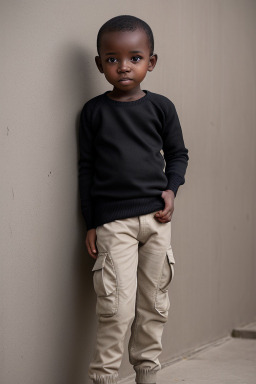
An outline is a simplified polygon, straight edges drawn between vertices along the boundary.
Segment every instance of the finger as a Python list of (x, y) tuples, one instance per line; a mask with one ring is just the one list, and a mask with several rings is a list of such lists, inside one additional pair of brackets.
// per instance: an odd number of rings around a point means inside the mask
[(170, 211), (171, 213), (172, 207), (171, 205), (167, 203), (165, 206), (164, 210), (162, 212), (162, 217), (166, 216)]
[(171, 221), (171, 219), (166, 219), (162, 220), (163, 219), (159, 220), (158, 219), (159, 223), (164, 224), (165, 224)]
[(167, 219), (171, 214), (171, 213), (170, 209), (166, 214), (167, 215), (162, 215), (160, 218), (163, 220)]
[(90, 256), (95, 259), (97, 259), (97, 254), (90, 253)]
[(166, 209), (166, 208), (163, 210), (159, 211), (154, 215), (157, 217), (161, 217), (165, 216), (167, 212)]
[(159, 211), (155, 216), (156, 218), (160, 218), (162, 219), (169, 215), (171, 213), (171, 209), (169, 208), (168, 210), (164, 209), (163, 211)]
[(89, 239), (89, 244), (92, 252), (95, 254), (97, 253), (95, 242), (96, 241), (90, 240)]
[(86, 243), (87, 250), (90, 256), (96, 259), (97, 258), (96, 253), (93, 252), (93, 249), (92, 249), (88, 239), (87, 238)]
[(164, 218), (162, 217), (156, 219), (161, 223), (166, 223), (171, 221), (172, 216), (171, 212), (168, 216), (167, 214)]
[(157, 211), (156, 217), (162, 217), (166, 215), (166, 213), (167, 215), (170, 210), (171, 212), (171, 205), (167, 203), (166, 202), (164, 209), (158, 212)]
[(93, 258), (96, 259), (97, 258), (97, 254), (92, 251), (90, 247), (89, 246), (88, 251), (89, 255)]
[(165, 219), (170, 217), (171, 216), (172, 216), (174, 209), (169, 209), (169, 210), (166, 215), (161, 216), (162, 219)]

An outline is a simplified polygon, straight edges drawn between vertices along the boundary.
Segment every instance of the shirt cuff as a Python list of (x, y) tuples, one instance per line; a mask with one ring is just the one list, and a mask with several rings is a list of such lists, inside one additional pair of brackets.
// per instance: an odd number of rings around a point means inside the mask
[(176, 196), (178, 189), (180, 185), (184, 184), (185, 181), (184, 178), (176, 174), (172, 174), (168, 179), (167, 190), (172, 190)]

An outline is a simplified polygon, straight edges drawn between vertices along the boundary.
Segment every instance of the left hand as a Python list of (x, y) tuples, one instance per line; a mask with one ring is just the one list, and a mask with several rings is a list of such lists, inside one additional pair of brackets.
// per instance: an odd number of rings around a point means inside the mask
[(166, 223), (171, 221), (172, 216), (174, 209), (174, 202), (175, 196), (173, 191), (171, 190), (167, 190), (163, 191), (161, 196), (164, 200), (165, 202), (165, 206), (164, 210), (159, 211), (154, 215), (155, 219), (159, 221), (161, 223)]

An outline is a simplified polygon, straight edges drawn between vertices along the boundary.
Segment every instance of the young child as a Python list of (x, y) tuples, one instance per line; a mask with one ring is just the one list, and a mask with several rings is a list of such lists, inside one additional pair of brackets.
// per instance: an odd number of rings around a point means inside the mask
[[(174, 208), (174, 200), (179, 186), (185, 182), (184, 177), (188, 160), (188, 151), (185, 147), (178, 117), (173, 103), (165, 97), (140, 88), (141, 84), (147, 73), (153, 70), (157, 62), (152, 31), (144, 21), (132, 16), (118, 16), (106, 22), (99, 30), (97, 41), (98, 55), (95, 59), (99, 70), (113, 87), (112, 91), (106, 92), (88, 101), (83, 107), (79, 133), (79, 184), (82, 210), (87, 226), (86, 246), (90, 255), (96, 259), (92, 270), (94, 287), (97, 297), (96, 311), (98, 323), (96, 344), (93, 358), (89, 368), (89, 376), (95, 384), (108, 384), (117, 383), (118, 373), (123, 354), (125, 335), (131, 323), (131, 336), (129, 342), (129, 359), (136, 373), (136, 383), (156, 383), (156, 372), (162, 368), (158, 359), (162, 349), (161, 339), (164, 325), (167, 320), (170, 303), (167, 290), (174, 273), (173, 266), (175, 262), (171, 246), (171, 219)], [(163, 148), (164, 158), (161, 153)]]

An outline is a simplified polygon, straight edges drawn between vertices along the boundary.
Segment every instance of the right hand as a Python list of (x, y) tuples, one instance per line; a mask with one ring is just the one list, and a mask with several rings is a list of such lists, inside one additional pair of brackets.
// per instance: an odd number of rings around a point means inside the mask
[(86, 244), (87, 250), (90, 256), (94, 258), (95, 260), (97, 257), (96, 240), (96, 229), (93, 228), (93, 229), (88, 230), (87, 233), (85, 242)]

